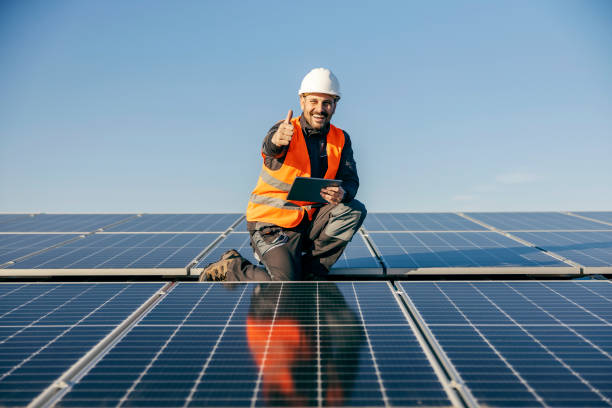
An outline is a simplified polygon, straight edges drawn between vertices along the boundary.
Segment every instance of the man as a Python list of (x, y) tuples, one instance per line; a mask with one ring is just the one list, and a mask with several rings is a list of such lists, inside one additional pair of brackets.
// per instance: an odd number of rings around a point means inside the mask
[[(315, 68), (304, 77), (298, 94), (303, 114), (297, 118), (292, 118), (292, 110), (288, 112), (287, 117), (273, 126), (265, 137), (262, 148), (263, 164), (258, 182), (251, 195), (246, 213), (248, 230), (255, 255), (266, 268), (253, 265), (236, 251), (231, 250), (222, 255), (220, 260), (208, 266), (202, 273), (200, 280), (254, 281), (319, 279), (325, 277), (361, 225), (366, 215), (366, 210), (363, 204), (354, 199), (359, 186), (359, 182), (350, 139), (348, 134), (330, 123), (341, 95), (338, 80), (330, 70), (323, 68)], [(297, 176), (343, 180), (341, 186), (328, 187), (321, 190), (322, 204), (286, 200), (290, 186)]]

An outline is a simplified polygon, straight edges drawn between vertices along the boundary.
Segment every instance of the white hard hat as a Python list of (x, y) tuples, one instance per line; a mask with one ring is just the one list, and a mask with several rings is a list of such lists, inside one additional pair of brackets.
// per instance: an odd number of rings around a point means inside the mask
[(339, 82), (335, 75), (328, 69), (324, 68), (314, 68), (303, 78), (298, 94), (300, 95), (310, 93), (323, 93), (333, 95), (340, 99), (340, 87)]

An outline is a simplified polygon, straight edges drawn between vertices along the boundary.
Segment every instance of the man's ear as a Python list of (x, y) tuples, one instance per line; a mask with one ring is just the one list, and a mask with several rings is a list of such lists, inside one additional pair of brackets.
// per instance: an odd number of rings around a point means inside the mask
[(300, 106), (302, 111), (304, 111), (305, 106), (304, 103), (304, 97), (303, 95), (299, 95)]

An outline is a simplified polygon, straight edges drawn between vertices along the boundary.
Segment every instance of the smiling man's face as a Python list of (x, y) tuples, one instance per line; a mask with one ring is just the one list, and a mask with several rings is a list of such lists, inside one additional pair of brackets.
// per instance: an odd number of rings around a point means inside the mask
[(313, 93), (311, 94), (307, 94), (300, 96), (300, 105), (305, 119), (310, 126), (314, 129), (321, 129), (328, 123), (329, 123), (336, 109), (336, 96), (320, 93)]

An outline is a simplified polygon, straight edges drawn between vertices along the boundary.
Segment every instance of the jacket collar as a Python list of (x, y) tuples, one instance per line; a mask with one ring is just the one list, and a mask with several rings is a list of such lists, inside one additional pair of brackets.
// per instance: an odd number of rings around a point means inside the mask
[(324, 137), (328, 134), (330, 126), (328, 122), (322, 129), (313, 129), (307, 122), (302, 114), (300, 117), (300, 124), (303, 133), (305, 137)]

